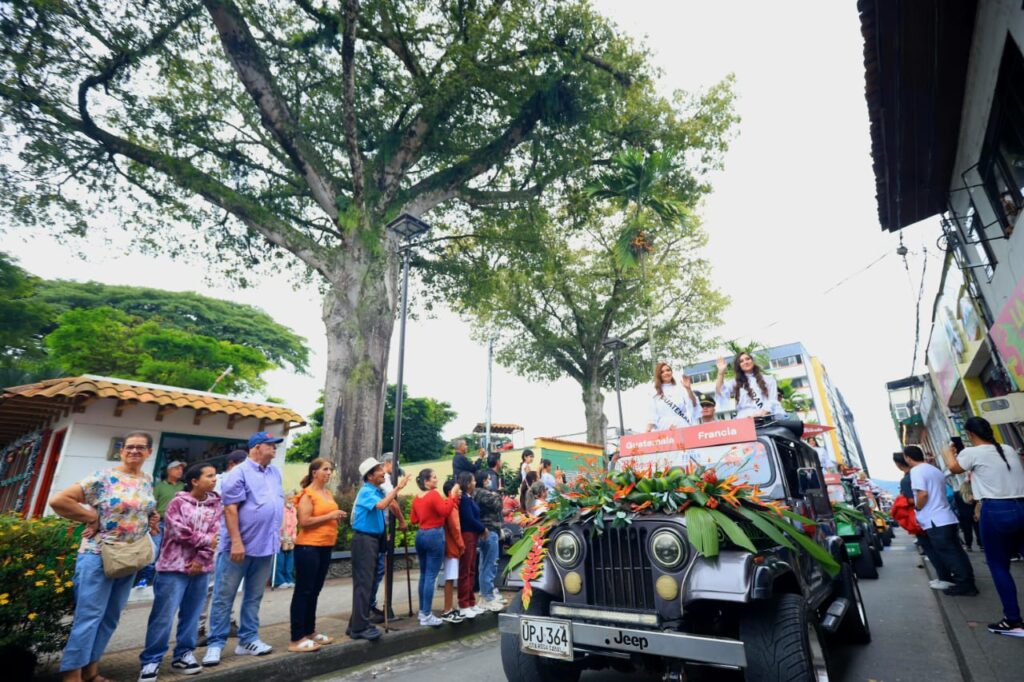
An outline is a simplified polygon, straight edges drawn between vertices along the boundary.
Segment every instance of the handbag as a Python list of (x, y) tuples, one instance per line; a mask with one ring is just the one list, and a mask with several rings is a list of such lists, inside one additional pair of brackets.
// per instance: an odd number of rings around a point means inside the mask
[(975, 499), (973, 495), (973, 489), (969, 480), (965, 480), (961, 485), (959, 490), (961, 497), (965, 504), (972, 505), (975, 503)]
[(102, 541), (101, 546), (101, 556), (104, 573), (108, 578), (116, 579), (132, 575), (153, 562), (155, 552), (152, 540), (148, 533), (135, 541)]

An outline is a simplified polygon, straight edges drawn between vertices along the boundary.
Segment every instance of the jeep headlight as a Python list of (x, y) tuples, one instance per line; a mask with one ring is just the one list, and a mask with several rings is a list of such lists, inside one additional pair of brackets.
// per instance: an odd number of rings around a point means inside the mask
[(671, 530), (661, 530), (654, 533), (650, 542), (652, 559), (664, 570), (672, 570), (678, 567), (685, 558), (685, 545), (679, 534)]
[(580, 556), (581, 550), (580, 542), (572, 532), (564, 532), (555, 537), (554, 548), (554, 557), (559, 564), (565, 567), (570, 567), (576, 564)]

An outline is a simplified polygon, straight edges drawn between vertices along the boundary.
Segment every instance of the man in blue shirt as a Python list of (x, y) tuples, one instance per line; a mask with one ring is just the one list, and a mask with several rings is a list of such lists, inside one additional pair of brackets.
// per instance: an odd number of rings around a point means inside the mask
[(375, 640), (382, 634), (369, 620), (370, 606), (378, 556), (384, 541), (385, 521), (384, 511), (394, 502), (400, 490), (408, 484), (409, 475), (402, 476), (391, 492), (385, 494), (381, 487), (385, 479), (384, 466), (374, 458), (368, 458), (359, 465), (359, 472), (364, 482), (354, 502), (352, 520), (353, 536), (351, 545), (353, 582), (352, 614), (346, 634), (354, 639)]

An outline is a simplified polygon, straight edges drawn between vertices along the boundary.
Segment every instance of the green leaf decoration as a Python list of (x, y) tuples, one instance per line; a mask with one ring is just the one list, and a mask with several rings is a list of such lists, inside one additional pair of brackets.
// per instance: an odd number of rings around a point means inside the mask
[(746, 507), (742, 507), (738, 510), (743, 516), (749, 520), (762, 532), (770, 538), (774, 542), (791, 550), (795, 550), (796, 546), (767, 518), (772, 512), (761, 512)]
[(845, 503), (838, 502), (833, 504), (833, 510), (837, 518), (843, 519), (849, 523), (862, 522), (867, 522), (867, 517), (861, 512), (855, 508)]
[(790, 510), (786, 509), (782, 509), (781, 512), (783, 516), (792, 520), (797, 521), (803, 524), (808, 525), (813, 525), (817, 522), (809, 518), (796, 513)]
[(506, 575), (523, 563), (528, 555), (532, 547), (532, 537), (537, 528), (536, 526), (526, 530), (522, 538), (507, 550), (510, 558), (505, 570)]
[(758, 551), (748, 536), (736, 522), (725, 514), (717, 510), (707, 510), (718, 526), (722, 528), (726, 535), (732, 543), (753, 553)]
[[(815, 559), (833, 577), (840, 572), (840, 566), (827, 550), (818, 544), (800, 530), (776, 517), (774, 518), (766, 514), (764, 518), (770, 518), (773, 523), (795, 541)], [(802, 519), (808, 524), (814, 524), (810, 520), (797, 514), (792, 514), (797, 520)]]
[(706, 508), (695, 506), (690, 506), (685, 513), (687, 532), (690, 541), (698, 552), (707, 558), (715, 558), (719, 552), (719, 543), (716, 522)]

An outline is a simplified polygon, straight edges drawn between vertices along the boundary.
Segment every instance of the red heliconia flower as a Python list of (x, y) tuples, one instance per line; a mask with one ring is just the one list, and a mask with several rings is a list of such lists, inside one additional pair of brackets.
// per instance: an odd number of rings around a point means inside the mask
[(702, 479), (705, 483), (712, 484), (712, 485), (717, 484), (718, 480), (716, 471), (712, 468), (707, 470), (702, 474)]

